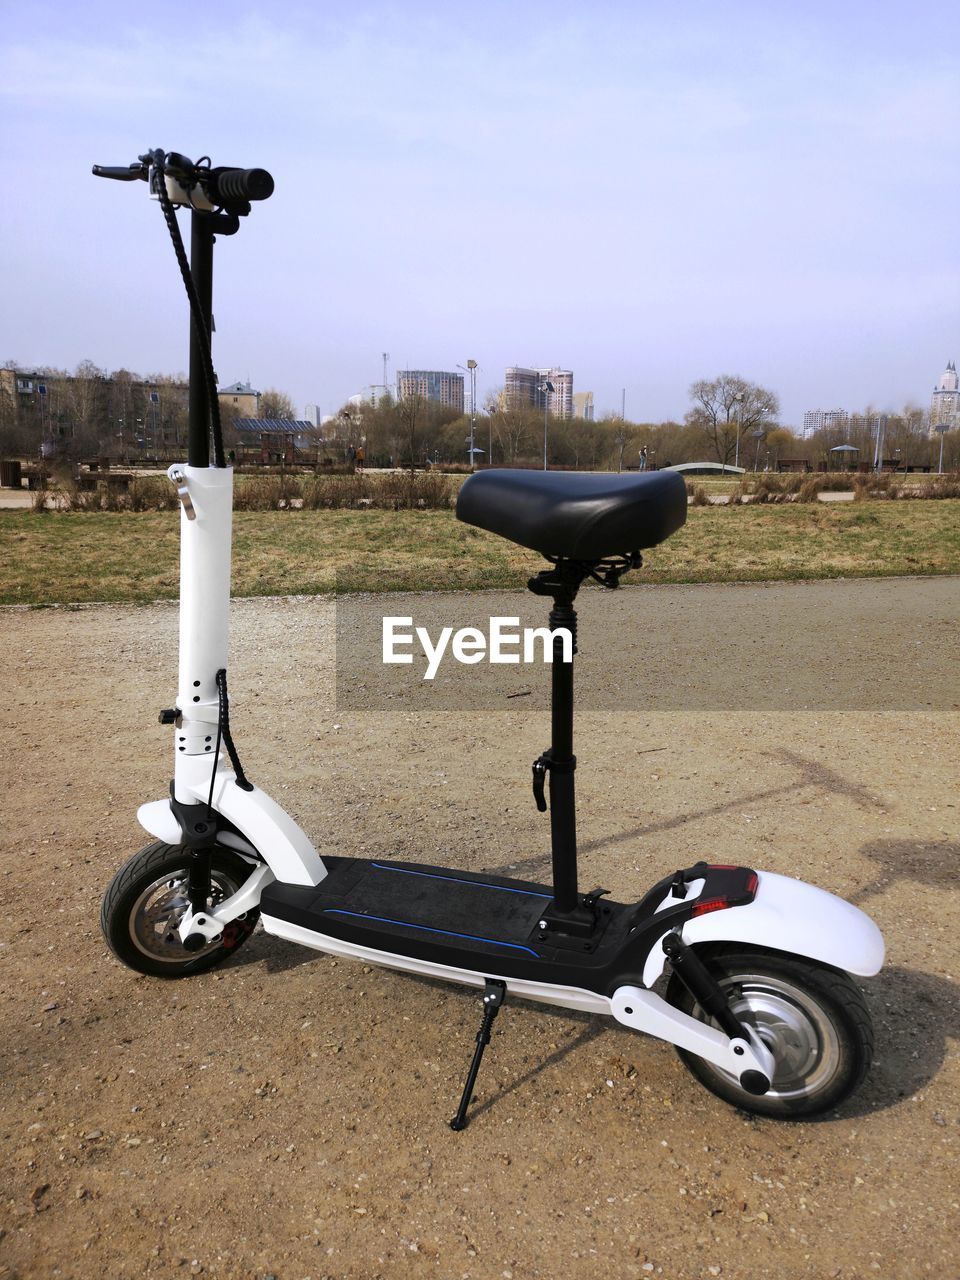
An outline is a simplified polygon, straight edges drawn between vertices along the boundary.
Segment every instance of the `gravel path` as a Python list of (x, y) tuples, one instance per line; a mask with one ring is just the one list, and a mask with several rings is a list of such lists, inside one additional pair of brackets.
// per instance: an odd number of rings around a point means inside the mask
[[(3, 1038), (0, 1048), (0, 1277), (276, 1276), (278, 1280), (393, 1277), (580, 1280), (957, 1276), (960, 1065), (957, 759), (960, 722), (950, 691), (897, 710), (876, 693), (878, 659), (911, 644), (912, 627), (955, 659), (957, 580), (876, 583), (885, 607), (874, 608), (847, 583), (639, 589), (608, 600), (585, 596), (584, 685), (601, 640), (604, 669), (636, 661), (636, 628), (659, 663), (687, 617), (699, 619), (705, 670), (738, 616), (745, 641), (758, 617), (767, 643), (793, 653), (797, 618), (806, 615), (808, 666), (827, 684), (839, 629), (855, 635), (863, 660), (844, 668), (849, 711), (824, 698), (801, 710), (613, 706), (579, 714), (577, 740), (583, 883), (627, 896), (696, 857), (748, 863), (811, 880), (864, 906), (885, 931), (889, 963), (865, 988), (877, 1028), (878, 1060), (859, 1096), (820, 1123), (791, 1125), (748, 1119), (703, 1091), (668, 1047), (594, 1018), (513, 1002), (503, 1010), (481, 1074), (472, 1125), (458, 1136), (448, 1129), (480, 1019), (477, 994), (321, 956), (257, 934), (225, 968), (185, 983), (163, 983), (126, 972), (104, 950), (96, 918), (103, 889), (120, 862), (147, 840), (134, 821), (137, 804), (166, 793), (170, 744), (154, 717), (175, 689), (176, 611), (170, 606), (2, 611), (10, 727), (3, 770), (2, 910)], [(530, 765), (549, 730), (536, 696), (498, 700), (485, 684), (479, 709), (444, 710), (414, 695), (335, 706), (334, 611), (329, 600), (241, 600), (232, 630), (233, 725), (247, 768), (330, 853), (390, 856), (547, 876), (547, 828), (529, 796)], [(498, 595), (470, 605), (522, 613), (523, 598)], [(619, 625), (595, 622), (608, 606)], [(395, 611), (395, 597), (366, 608)]]

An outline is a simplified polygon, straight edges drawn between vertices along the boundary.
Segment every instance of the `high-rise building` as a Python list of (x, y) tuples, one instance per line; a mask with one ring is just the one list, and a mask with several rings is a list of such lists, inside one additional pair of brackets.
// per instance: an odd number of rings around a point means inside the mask
[(558, 418), (569, 419), (573, 413), (573, 375), (572, 371), (553, 368), (548, 370), (538, 370), (542, 380), (541, 386), (548, 382), (555, 388), (552, 392), (541, 392), (541, 397), (546, 400), (546, 407), (551, 415)]
[(380, 405), (384, 399), (392, 402), (393, 396), (391, 388), (383, 384), (372, 384), (349, 398), (349, 402), (357, 405), (368, 404), (376, 407)]
[(506, 369), (505, 373), (504, 396), (507, 408), (514, 409), (536, 404), (537, 400), (539, 377), (536, 369), (514, 366)]
[(464, 410), (464, 380), (462, 374), (441, 371), (419, 370), (398, 370), (396, 374), (397, 400), (401, 400), (415, 396), (453, 408), (461, 414)]
[(952, 428), (960, 428), (960, 380), (954, 362), (950, 361), (931, 397), (930, 420), (931, 429), (941, 425), (948, 425)]
[(594, 421), (594, 393), (590, 391), (573, 393), (573, 418), (589, 421)]
[(823, 410), (819, 409), (804, 412), (802, 434), (805, 438), (819, 431), (837, 428), (845, 428), (849, 420), (848, 412), (842, 409)]
[[(573, 414), (573, 371), (556, 368), (533, 368), (513, 366), (506, 369), (504, 394), (508, 407), (514, 408), (531, 405), (540, 410), (546, 409), (553, 417), (570, 418)], [(554, 390), (546, 389), (549, 382)]]

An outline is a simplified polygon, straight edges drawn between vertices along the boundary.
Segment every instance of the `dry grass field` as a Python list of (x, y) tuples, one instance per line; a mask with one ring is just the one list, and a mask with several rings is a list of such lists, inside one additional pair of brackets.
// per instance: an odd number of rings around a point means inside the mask
[[(642, 580), (663, 583), (749, 581), (867, 576), (948, 574), (960, 572), (960, 500), (691, 507), (687, 525), (666, 543), (648, 552)], [(236, 597), (352, 591), (475, 589), (516, 586), (542, 563), (536, 555), (457, 521), (449, 510), (343, 510), (237, 512), (234, 525), (233, 591)], [(178, 516), (172, 511), (71, 513), (6, 511), (0, 514), (0, 603), (38, 605), (68, 602), (138, 602), (175, 598), (178, 590)]]

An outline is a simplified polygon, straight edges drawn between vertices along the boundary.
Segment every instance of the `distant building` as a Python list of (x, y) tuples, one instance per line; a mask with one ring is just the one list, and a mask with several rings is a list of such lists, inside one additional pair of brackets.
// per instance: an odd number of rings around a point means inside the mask
[(32, 454), (41, 448), (46, 457), (61, 452), (78, 456), (123, 456), (144, 449), (156, 454), (178, 447), (186, 429), (187, 384), (167, 380), (145, 381), (123, 369), (110, 376), (86, 362), (72, 375), (11, 365), (0, 368), (0, 423), (17, 437), (16, 448)]
[(398, 370), (396, 376), (397, 399), (401, 400), (418, 396), (422, 398), (455, 409), (459, 414), (464, 412), (464, 380), (461, 374), (443, 371), (421, 370)]
[(394, 398), (391, 388), (382, 384), (374, 384), (366, 387), (361, 391), (349, 397), (346, 403), (358, 407), (369, 405), (376, 407), (385, 399), (392, 403)]
[(238, 417), (255, 418), (259, 417), (261, 392), (252, 388), (248, 383), (236, 382), (218, 389), (218, 394), (221, 410), (225, 409), (232, 412)]
[(288, 465), (294, 463), (297, 451), (304, 451), (316, 443), (313, 433), (314, 424), (306, 420), (270, 419), (237, 419), (233, 425), (238, 433), (240, 460), (248, 462), (258, 462), (264, 465)]
[[(552, 416), (565, 419), (573, 416), (574, 400), (572, 371), (555, 368), (536, 368), (514, 366), (506, 368), (504, 394), (508, 408), (515, 408), (530, 405), (540, 410), (546, 409)], [(545, 390), (548, 383), (553, 387), (553, 391)]]
[(930, 424), (932, 429), (940, 425), (947, 425), (954, 429), (960, 427), (960, 380), (954, 362), (950, 361), (931, 397)]
[(550, 382), (555, 389), (551, 392), (541, 392), (541, 408), (545, 399), (549, 414), (558, 418), (569, 419), (573, 413), (573, 371), (554, 368), (547, 370), (538, 370), (543, 383)]
[(536, 405), (538, 396), (538, 385), (540, 381), (537, 369), (514, 366), (505, 369), (504, 399), (507, 407), (513, 409)]
[(590, 391), (573, 393), (573, 418), (589, 421), (594, 421), (594, 393)]
[(315, 404), (306, 404), (304, 411), (304, 420), (309, 422), (315, 427), (319, 426), (322, 421), (322, 415), (319, 406)]
[(849, 421), (849, 414), (844, 409), (818, 410), (805, 411), (803, 419), (802, 436), (805, 438), (817, 432), (830, 429), (845, 429)]

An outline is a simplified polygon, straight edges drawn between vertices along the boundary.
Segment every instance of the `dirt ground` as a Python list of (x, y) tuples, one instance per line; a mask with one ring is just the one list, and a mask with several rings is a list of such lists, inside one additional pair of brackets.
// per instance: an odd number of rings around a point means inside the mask
[[(134, 821), (138, 804), (166, 794), (172, 746), (155, 713), (175, 698), (176, 610), (168, 606), (2, 611), (7, 721), (3, 784), (0, 1094), (0, 1277), (123, 1277), (192, 1275), (285, 1280), (428, 1276), (448, 1280), (826, 1277), (960, 1276), (958, 893), (957, 709), (890, 708), (876, 670), (894, 617), (910, 617), (956, 670), (957, 635), (943, 629), (943, 589), (960, 599), (960, 581), (886, 583), (891, 608), (855, 611), (862, 665), (844, 676), (877, 693), (858, 710), (610, 709), (579, 714), (577, 740), (583, 888), (603, 884), (622, 900), (697, 857), (746, 863), (811, 880), (864, 906), (884, 930), (889, 954), (882, 975), (864, 984), (877, 1029), (877, 1060), (858, 1096), (816, 1124), (749, 1119), (702, 1090), (669, 1047), (597, 1018), (508, 1001), (485, 1059), (469, 1128), (458, 1135), (448, 1129), (480, 1023), (477, 993), (328, 958), (256, 933), (232, 961), (209, 975), (174, 984), (135, 976), (108, 955), (98, 929), (99, 900), (114, 870), (148, 839)], [(334, 616), (329, 600), (239, 601), (232, 630), (233, 729), (250, 776), (278, 797), (324, 850), (548, 876), (547, 827), (529, 795), (530, 763), (546, 744), (548, 725), (533, 698), (504, 698), (495, 710), (440, 710), (404, 704), (338, 710), (334, 700)], [(808, 663), (829, 685), (837, 619), (853, 604), (849, 583), (806, 586), (640, 589), (616, 606), (658, 647), (657, 615), (699, 603), (703, 666), (713, 662), (712, 592), (727, 592), (746, 635), (755, 604), (772, 627), (780, 591), (791, 628), (806, 601)], [(605, 632), (603, 661), (615, 670), (627, 630)], [(503, 594), (479, 604), (514, 613)]]

